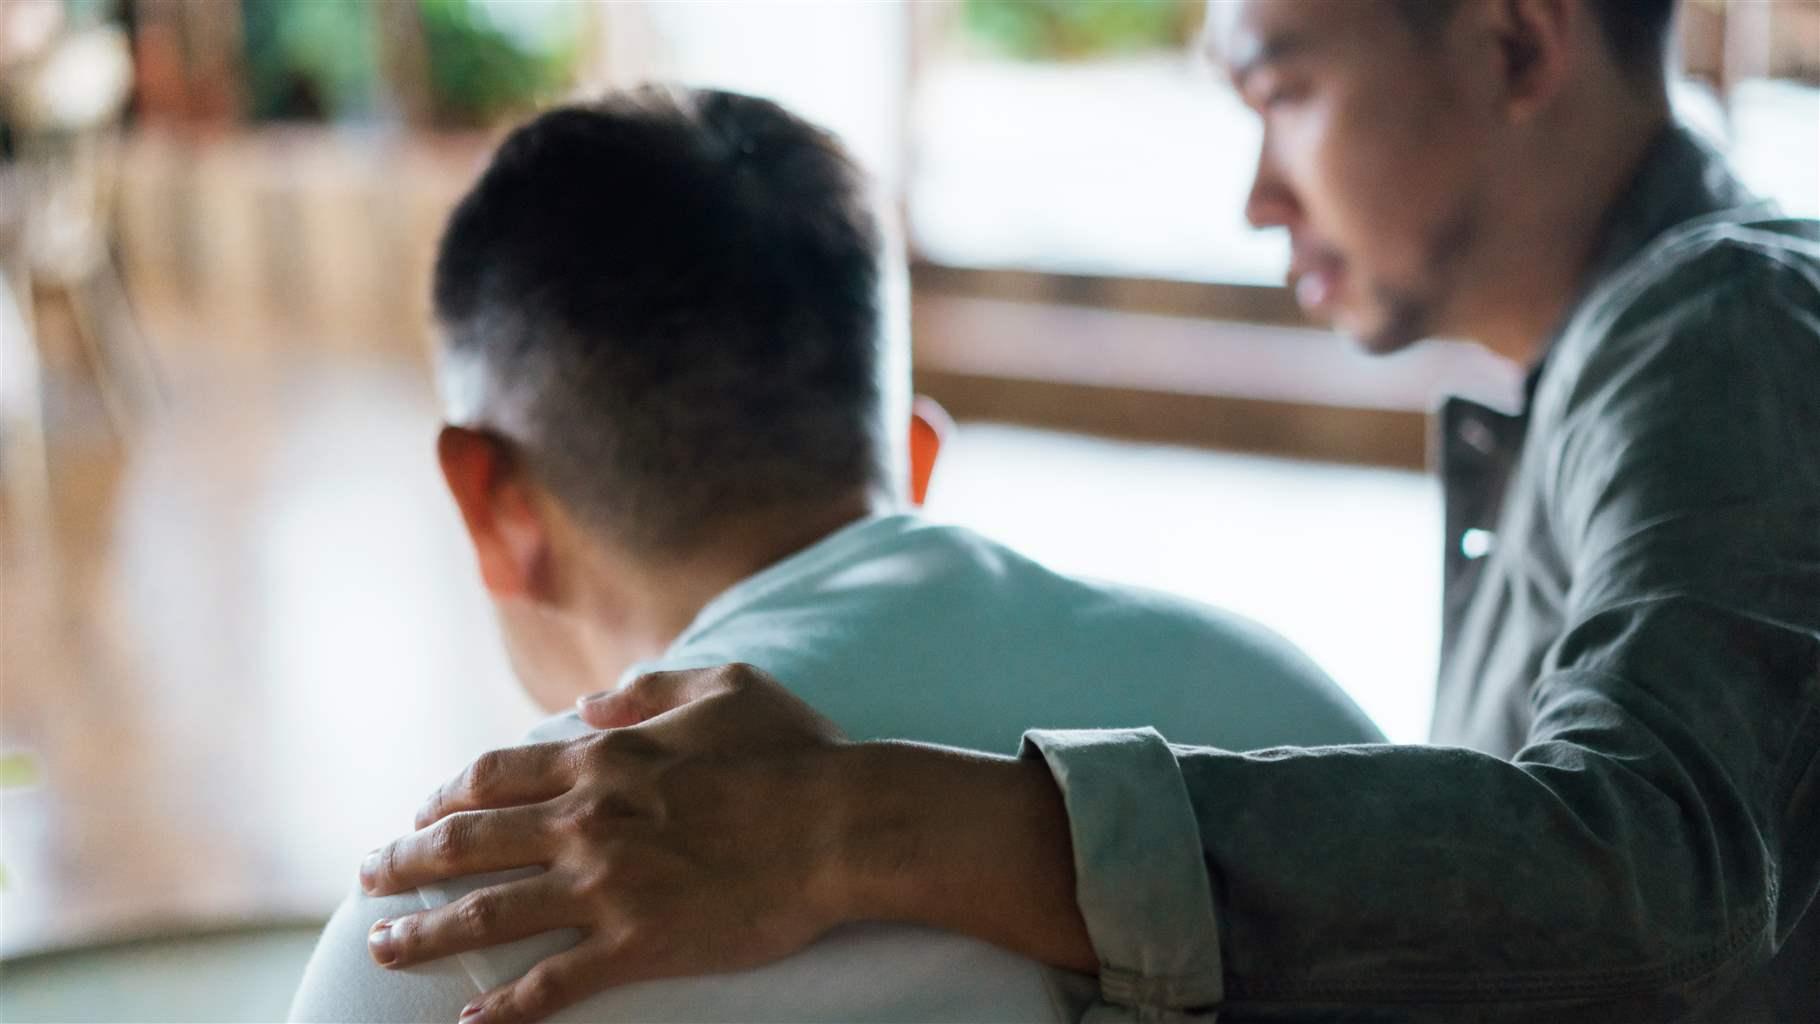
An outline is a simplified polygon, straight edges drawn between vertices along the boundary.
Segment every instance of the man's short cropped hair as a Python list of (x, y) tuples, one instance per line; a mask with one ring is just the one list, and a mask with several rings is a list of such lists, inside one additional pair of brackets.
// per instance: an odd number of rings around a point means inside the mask
[(449, 220), (436, 260), (433, 299), (450, 375), (481, 379), (482, 404), (544, 485), (578, 515), (646, 554), (676, 553), (708, 538), (716, 526), (750, 513), (840, 497), (882, 483), (880, 235), (864, 176), (830, 135), (765, 100), (719, 91), (652, 86), (548, 111), (510, 134)]
[[(1626, 73), (1639, 80), (1652, 80), (1663, 72), (1666, 59), (1669, 33), (1677, 0), (1584, 0), (1597, 21), (1608, 48)], [(1421, 35), (1435, 35), (1460, 7), (1461, 0), (1394, 0), (1400, 14)]]

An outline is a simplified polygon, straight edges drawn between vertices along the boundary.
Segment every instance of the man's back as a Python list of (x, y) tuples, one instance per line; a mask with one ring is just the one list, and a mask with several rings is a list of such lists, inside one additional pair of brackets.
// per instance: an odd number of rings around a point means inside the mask
[[(708, 604), (661, 659), (631, 668), (627, 675), (744, 660), (777, 676), (854, 738), (888, 737), (1011, 753), (1026, 728), (1165, 727), (1173, 741), (1233, 748), (1379, 742), (1378, 730), (1306, 657), (1262, 627), (1180, 599), (1061, 576), (968, 531), (900, 515), (864, 519), (739, 583)], [(881, 925), (842, 930), (787, 960), (744, 974), (633, 985), (604, 993), (558, 1016), (563, 1020), (839, 1019), (843, 1020), (1064, 1019), (1075, 1005), (1068, 978), (975, 940), (927, 930)], [(365, 954), (365, 931), (374, 920), (444, 904), (490, 881), (470, 878), (381, 900), (352, 896), (325, 933), (292, 1011), (295, 1020), (391, 1020), (454, 1016), (474, 995), (517, 977), (538, 960), (578, 940), (574, 932), (558, 932), (417, 969), (384, 973)], [(585, 729), (571, 714), (540, 725), (533, 740), (567, 739)]]

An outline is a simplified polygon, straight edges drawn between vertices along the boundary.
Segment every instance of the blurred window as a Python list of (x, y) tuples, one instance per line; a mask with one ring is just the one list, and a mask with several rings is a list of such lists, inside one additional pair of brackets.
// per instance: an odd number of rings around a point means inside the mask
[(904, 142), (904, 93), (909, 72), (912, 5), (814, 0), (807, 2), (618, 3), (604, 8), (594, 67), (584, 75), (583, 89), (657, 79), (761, 95), (834, 132), (892, 196), (900, 190)]
[[(1280, 286), (1288, 250), (1281, 232), (1252, 232), (1242, 216), (1260, 137), (1255, 120), (1192, 45), (1204, 6), (1198, 0), (968, 0), (929, 8), (913, 102), (908, 203), (913, 239), (923, 259), (952, 266)], [(1683, 13), (1677, 106), (1732, 156), (1746, 182), (1798, 216), (1820, 216), (1820, 3), (1809, 0), (1689, 0)]]
[[(1236, 320), (1294, 320), (1293, 305), (1247, 292), (1279, 290), (1288, 255), (1284, 233), (1252, 231), (1242, 215), (1259, 141), (1259, 125), (1194, 46), (1204, 12), (1203, 0), (961, 0), (955, 3), (621, 3), (580, 7), (557, 0), (428, 0), (370, 8), (357, 0), (240, 0), (248, 51), (246, 102), (255, 117), (366, 115), (400, 108), (413, 120), (439, 125), (485, 124), (570, 86), (585, 91), (659, 77), (769, 96), (836, 131), (904, 206), (910, 244), (920, 262), (956, 270), (1009, 270), (1043, 275), (1242, 286), (1201, 298), (1159, 291), (1158, 311)], [(1684, 0), (1677, 61), (1686, 69), (1675, 90), (1681, 112), (1732, 153), (1745, 178), (1798, 215), (1820, 214), (1820, 3), (1804, 0)]]
[(1729, 153), (1739, 174), (1754, 189), (1776, 200), (1790, 216), (1820, 217), (1820, 3), (1803, 0), (1688, 0), (1681, 17), (1678, 61), (1683, 73), (1677, 98), (1683, 114)]
[[(363, 120), (413, 131), (368, 133), (439, 169), (433, 200), (390, 201), (389, 150), (348, 171), (371, 179), (375, 216), (356, 211), (343, 219), (356, 226), (409, 222), (367, 250), (419, 256), (374, 261), (419, 279), (443, 211), (499, 128), (551, 99), (659, 78), (768, 96), (836, 132), (901, 205), (915, 264), (918, 383), (969, 415), (1003, 415), (1060, 427), (1244, 447), (1272, 437), (1272, 450), (1319, 458), (1423, 461), (1420, 420), (1441, 390), (1509, 403), (1519, 375), (1472, 347), (1433, 343), (1388, 361), (1355, 359), (1326, 333), (1308, 327), (1281, 282), (1287, 259), (1284, 233), (1251, 231), (1242, 214), (1259, 144), (1259, 124), (1197, 50), (1203, 0), (960, 0), (950, 3), (854, 3), (841, 0), (573, 3), (566, 0), (236, 1), (121, 0), (138, 28), (139, 114), (230, 123), (235, 119)], [(1820, 215), (1820, 5), (1806, 0), (1683, 0), (1675, 97), (1682, 114), (1732, 153), (1744, 178), (1798, 215)], [(169, 263), (183, 282), (210, 277), (209, 266), (266, 268), (222, 294), (289, 291), (288, 310), (338, 309), (304, 284), (343, 280), (389, 297), (421, 295), (389, 275), (279, 241), (259, 260), (230, 249), (228, 232), (208, 230)], [(330, 132), (266, 133), (266, 170), (232, 176), (240, 191), (205, 182), (185, 193), (203, 207), (258, 207), (261, 237), (290, 238), (286, 217), (326, 223), (314, 210), (349, 207), (326, 185), (289, 173), (304, 152), (335, 152)], [(1335, 440), (1383, 433), (1341, 426), (1335, 408), (1394, 413), (1407, 420), (1368, 456)], [(141, 186), (142, 239), (173, 247), (162, 191)], [(378, 300), (352, 323), (421, 325), (421, 315)], [(1144, 398), (1158, 393), (1206, 400), (1172, 414)], [(1110, 388), (1129, 391), (1130, 407), (1114, 416), (1096, 403)], [(1236, 399), (1255, 426), (1227, 432)], [(1028, 385), (1098, 389), (1078, 394)]]
[(949, 266), (1007, 268), (1112, 276), (1280, 285), (1288, 247), (1280, 232), (1256, 233), (1245, 224), (1243, 209), (1260, 135), (1256, 121), (1202, 61), (1193, 44), (1203, 14), (1200, 0), (1138, 0), (1126, 4), (1086, 0), (970, 0), (928, 8), (911, 122), (913, 160), (907, 197), (912, 238), (923, 258)]

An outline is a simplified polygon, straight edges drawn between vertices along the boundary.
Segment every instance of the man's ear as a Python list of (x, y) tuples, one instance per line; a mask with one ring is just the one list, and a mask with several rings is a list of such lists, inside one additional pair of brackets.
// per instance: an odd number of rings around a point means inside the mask
[(547, 599), (550, 538), (525, 481), (505, 443), (487, 432), (446, 424), (437, 437), (437, 453), (444, 479), (458, 507), (475, 552), (483, 583), (495, 598)]
[(1514, 122), (1528, 121), (1552, 103), (1565, 87), (1577, 49), (1576, 33), (1601, 31), (1581, 0), (1500, 0), (1490, 6), (1503, 80), (1506, 115)]
[(909, 434), (910, 497), (913, 505), (920, 507), (924, 502), (937, 460), (944, 441), (955, 430), (952, 418), (934, 399), (918, 394), (913, 401)]

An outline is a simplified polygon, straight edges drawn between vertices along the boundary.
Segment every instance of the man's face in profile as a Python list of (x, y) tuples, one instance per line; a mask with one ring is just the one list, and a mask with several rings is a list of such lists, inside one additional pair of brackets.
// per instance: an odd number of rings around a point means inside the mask
[(1256, 227), (1284, 227), (1293, 242), (1289, 281), (1303, 310), (1360, 339), (1374, 353), (1394, 351), (1438, 331), (1458, 328), (1463, 266), (1481, 228), (1486, 119), (1483, 97), (1474, 97), (1475, 77), (1461, 62), (1472, 58), (1444, 32), (1431, 40), (1413, 32), (1391, 0), (1242, 0), (1209, 4), (1208, 41), (1210, 53), (1263, 124), (1263, 141), (1246, 215)]

